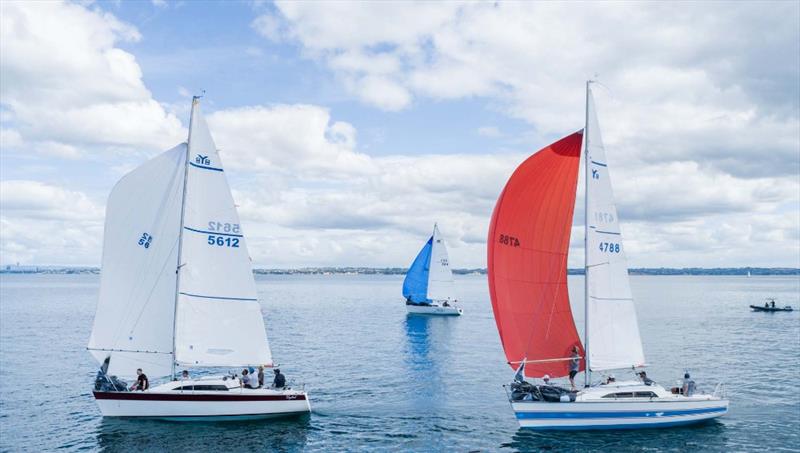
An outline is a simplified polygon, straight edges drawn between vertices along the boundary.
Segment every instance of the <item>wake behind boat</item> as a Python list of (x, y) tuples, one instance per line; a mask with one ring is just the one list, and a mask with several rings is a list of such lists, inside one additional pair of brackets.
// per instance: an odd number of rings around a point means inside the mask
[[(585, 128), (538, 151), (515, 170), (497, 201), (489, 230), (488, 245), (488, 271), (490, 292), (496, 321), (508, 362), (517, 372), (510, 389), (509, 400), (521, 427), (542, 430), (622, 429), (664, 427), (694, 423), (725, 415), (729, 401), (720, 397), (722, 388), (719, 384), (712, 395), (698, 393), (687, 372), (683, 387), (668, 391), (642, 374), (640, 381), (592, 383), (590, 373), (643, 367), (645, 362), (627, 270), (627, 264), (606, 161), (589, 82), (587, 82)], [(567, 260), (575, 201), (582, 140), (584, 144), (586, 188), (585, 199), (585, 320), (584, 345), (580, 340), (570, 307), (567, 284)], [(545, 378), (569, 375), (571, 383), (579, 371), (585, 371), (585, 388), (564, 389), (550, 385)], [(544, 379), (547, 385), (531, 385), (524, 377)]]
[(415, 314), (442, 315), (458, 316), (463, 313), (462, 309), (457, 305), (457, 301), (453, 295), (453, 278), (446, 246), (435, 223), (432, 235), (420, 251), (406, 274), (403, 285), (403, 295), (406, 299), (406, 305), (408, 313)]
[[(175, 420), (252, 419), (310, 412), (306, 391), (286, 388), (283, 376), (272, 389), (267, 381), (259, 388), (246, 388), (235, 375), (176, 380), (176, 365), (196, 368), (274, 366), (258, 299), (246, 242), (223, 167), (196, 97), (193, 101), (188, 141), (150, 160), (121, 179), (111, 192), (107, 206), (99, 301), (88, 349), (102, 366), (95, 383), (94, 396), (103, 415), (115, 417), (145, 417)], [(133, 376), (138, 368), (152, 377), (171, 376), (173, 380), (141, 391), (128, 391), (127, 385), (117, 377)], [(259, 387), (254, 380), (249, 380), (250, 387)]]

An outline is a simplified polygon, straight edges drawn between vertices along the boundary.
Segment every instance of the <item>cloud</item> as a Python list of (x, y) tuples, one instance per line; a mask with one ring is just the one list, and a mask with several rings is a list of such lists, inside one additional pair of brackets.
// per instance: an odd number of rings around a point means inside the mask
[(356, 150), (356, 132), (353, 126), (345, 122), (331, 121), (329, 110), (317, 106), (301, 105), (256, 106), (219, 110), (207, 116), (216, 143), (227, 166), (252, 172), (270, 171), (293, 177), (326, 179), (370, 175), (375, 171), (374, 165), (368, 156)]
[(84, 193), (37, 181), (19, 180), (0, 181), (0, 249), (3, 263), (76, 264), (74, 265), (95, 264), (99, 262), (103, 225), (103, 209)]
[(356, 99), (389, 112), (413, 107), (416, 97), (441, 100), (480, 97), (512, 116), (529, 122), (543, 139), (552, 139), (579, 128), (583, 121), (583, 81), (597, 73), (611, 93), (597, 93), (606, 97), (606, 137), (629, 162), (691, 160), (741, 177), (790, 176), (800, 170), (800, 87), (797, 83), (800, 64), (800, 5), (791, 2), (749, 3), (692, 3), (678, 9), (660, 4), (642, 5), (622, 2), (597, 4), (513, 2), (421, 2), (411, 7), (402, 2), (351, 3), (347, 2), (306, 3), (278, 1), (276, 11), (269, 12), (270, 24), (287, 29), (283, 35), (302, 45), (306, 55), (326, 65)]
[(162, 149), (182, 140), (184, 131), (179, 120), (154, 100), (142, 81), (142, 72), (133, 55), (115, 46), (120, 42), (136, 42), (142, 37), (136, 28), (99, 9), (89, 9), (76, 4), (60, 2), (2, 2), (0, 56), (2, 62), (0, 73), (0, 95), (4, 112), (3, 127), (16, 133), (20, 138), (14, 146), (21, 152), (42, 152), (47, 155), (76, 158), (80, 148), (102, 155), (110, 147), (143, 148), (149, 150)]

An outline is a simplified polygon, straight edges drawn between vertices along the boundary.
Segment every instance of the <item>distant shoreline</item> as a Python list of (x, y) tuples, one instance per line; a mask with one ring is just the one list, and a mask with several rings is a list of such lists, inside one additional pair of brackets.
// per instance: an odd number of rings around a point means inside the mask
[[(771, 268), (749, 267), (727, 268), (704, 268), (693, 267), (689, 268), (629, 268), (629, 275), (695, 275), (746, 276), (763, 276), (800, 275), (800, 268)], [(305, 267), (307, 268), (283, 269), (254, 269), (254, 274), (259, 275), (403, 275), (407, 272), (407, 268), (335, 267)], [(3, 266), (0, 270), (0, 274), (99, 274), (101, 269), (94, 267), (44, 266)], [(472, 269), (453, 269), (453, 273), (457, 275), (486, 275), (486, 268), (476, 268)], [(583, 269), (568, 269), (568, 275), (584, 275)]]

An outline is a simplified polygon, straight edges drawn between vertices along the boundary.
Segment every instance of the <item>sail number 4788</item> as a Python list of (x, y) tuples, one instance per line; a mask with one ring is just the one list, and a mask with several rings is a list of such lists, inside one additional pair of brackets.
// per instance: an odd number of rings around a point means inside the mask
[(501, 244), (508, 245), (514, 247), (518, 247), (520, 246), (520, 242), (518, 238), (508, 235), (502, 234), (501, 233), (499, 237), (499, 241)]
[(602, 243), (599, 244), (599, 248), (601, 252), (615, 253), (619, 253), (621, 249), (619, 243), (600, 242)]
[(222, 236), (213, 235), (209, 235), (207, 240), (209, 245), (223, 246), (226, 247), (239, 248), (239, 238), (226, 237)]

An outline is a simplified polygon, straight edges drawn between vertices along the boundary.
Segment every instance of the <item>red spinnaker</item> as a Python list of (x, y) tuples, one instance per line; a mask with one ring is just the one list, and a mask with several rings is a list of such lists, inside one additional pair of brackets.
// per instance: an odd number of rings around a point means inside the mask
[[(521, 360), (527, 360), (525, 376), (540, 377), (546, 374), (555, 377), (568, 375), (570, 362), (563, 360), (550, 360), (570, 357), (572, 347), (577, 345), (583, 358), (584, 352), (575, 325), (570, 306), (567, 285), (567, 259), (574, 208), (582, 138), (582, 130), (543, 148), (523, 162), (511, 176), (498, 200), (493, 213), (488, 238), (488, 273), (490, 294), (496, 321), (506, 356), (512, 367), (516, 370)], [(581, 359), (581, 370), (585, 362)]]

